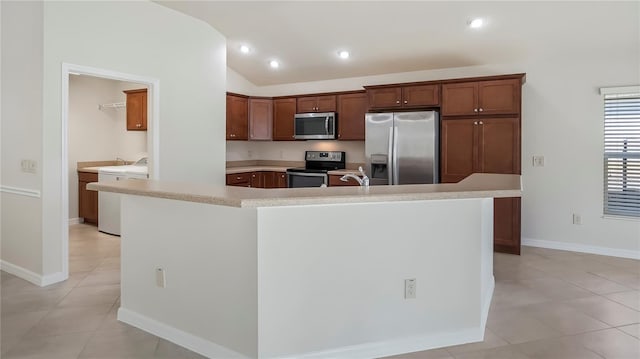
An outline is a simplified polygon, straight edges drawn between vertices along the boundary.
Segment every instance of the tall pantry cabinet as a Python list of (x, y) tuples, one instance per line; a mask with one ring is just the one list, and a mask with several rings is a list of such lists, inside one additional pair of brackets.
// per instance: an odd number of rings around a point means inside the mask
[[(441, 182), (446, 183), (458, 182), (472, 173), (521, 174), (521, 87), (525, 79), (524, 74), (479, 79), (475, 81), (467, 80), (442, 84), (441, 129), (441, 151), (440, 156)], [(520, 210), (521, 198), (494, 198), (494, 248), (497, 252), (520, 254)]]

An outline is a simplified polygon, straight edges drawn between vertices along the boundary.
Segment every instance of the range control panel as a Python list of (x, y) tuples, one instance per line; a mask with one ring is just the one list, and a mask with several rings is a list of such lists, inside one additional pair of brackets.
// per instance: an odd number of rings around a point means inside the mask
[(345, 152), (339, 151), (305, 151), (305, 157), (306, 161), (320, 161), (327, 162), (325, 161), (334, 162), (344, 162)]

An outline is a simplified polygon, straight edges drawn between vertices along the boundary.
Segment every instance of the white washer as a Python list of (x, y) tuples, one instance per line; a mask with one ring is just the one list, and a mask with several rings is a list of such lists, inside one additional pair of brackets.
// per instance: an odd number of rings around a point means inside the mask
[[(120, 194), (99, 191), (98, 197), (98, 230), (109, 234), (120, 235), (120, 223), (121, 219), (120, 212)], [(148, 169), (146, 165), (126, 165), (124, 166), (113, 166), (101, 167), (98, 172), (99, 178), (99, 182), (110, 181), (118, 181), (128, 179), (148, 179)]]

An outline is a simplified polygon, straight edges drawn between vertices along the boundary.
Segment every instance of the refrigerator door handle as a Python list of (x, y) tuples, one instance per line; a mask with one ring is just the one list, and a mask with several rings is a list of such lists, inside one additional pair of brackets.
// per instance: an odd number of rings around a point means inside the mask
[(392, 185), (393, 183), (393, 145), (394, 145), (393, 140), (393, 127), (389, 127), (388, 144), (387, 166), (388, 178), (388, 185)]
[(393, 129), (393, 182), (389, 184), (397, 185), (399, 181), (399, 175), (398, 152), (398, 126), (394, 126)]

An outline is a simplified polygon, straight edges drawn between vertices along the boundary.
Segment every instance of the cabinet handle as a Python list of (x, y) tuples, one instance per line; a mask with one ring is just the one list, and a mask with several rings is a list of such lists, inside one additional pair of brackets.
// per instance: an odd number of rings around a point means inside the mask
[(237, 179), (238, 180), (242, 179), (243, 178), (239, 176), (235, 178)]
[(478, 112), (478, 109), (476, 108), (474, 108), (474, 112)]
[(141, 124), (136, 124), (136, 127), (140, 128), (141, 126)]
[(408, 104), (408, 101), (406, 100), (405, 99), (404, 104)]
[(478, 125), (478, 121), (474, 121), (473, 125), (474, 123), (474, 125)]
[(483, 108), (480, 108), (479, 111), (482, 112), (483, 112)]
[(481, 121), (478, 122), (480, 123), (478, 124), (483, 125), (483, 122)]
[(397, 99), (396, 104), (400, 104), (400, 100), (398, 100)]

